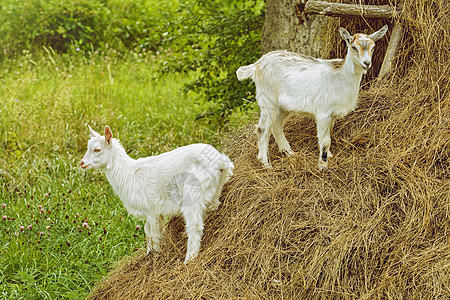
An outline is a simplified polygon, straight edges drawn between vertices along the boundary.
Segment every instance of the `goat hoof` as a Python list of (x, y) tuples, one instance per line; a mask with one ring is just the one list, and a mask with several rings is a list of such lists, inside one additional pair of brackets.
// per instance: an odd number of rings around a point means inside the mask
[(289, 149), (285, 149), (281, 150), (281, 153), (287, 156), (292, 156), (295, 152), (293, 150)]
[(154, 251), (156, 250), (150, 250), (152, 251), (147, 251), (146, 257), (149, 259), (158, 259), (160, 256), (160, 252)]
[(257, 160), (261, 161), (263, 164), (263, 155), (262, 154), (258, 154), (257, 156)]
[(159, 254), (160, 250), (159, 252), (159, 249), (156, 249), (151, 247), (147, 247), (147, 255), (154, 254)]
[(271, 164), (267, 163), (264, 163), (263, 166), (264, 169), (272, 169), (273, 168)]
[(321, 171), (327, 168), (328, 167), (328, 163), (323, 161), (319, 161), (318, 167), (320, 171)]
[(184, 261), (184, 265), (186, 265), (193, 261), (196, 257), (197, 259), (198, 254), (187, 254), (187, 255)]

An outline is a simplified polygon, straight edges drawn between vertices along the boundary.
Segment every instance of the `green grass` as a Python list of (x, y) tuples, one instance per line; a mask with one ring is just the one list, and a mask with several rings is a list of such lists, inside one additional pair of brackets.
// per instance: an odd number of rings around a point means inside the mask
[[(104, 175), (98, 171), (85, 172), (77, 166), (85, 151), (88, 138), (87, 125), (100, 132), (108, 124), (133, 158), (161, 153), (183, 145), (199, 142), (214, 143), (218, 140), (217, 129), (206, 120), (196, 121), (196, 117), (208, 108), (209, 103), (204, 103), (193, 95), (184, 95), (181, 91), (189, 75), (170, 74), (158, 79), (157, 69), (163, 57), (151, 54), (143, 55), (130, 54), (124, 59), (116, 59), (114, 53), (107, 55), (91, 54), (89, 59), (82, 55), (61, 57), (50, 51), (44, 51), (37, 57), (26, 53), (19, 58), (5, 62), (0, 75), (0, 216), (0, 298), (27, 299), (84, 298), (93, 287), (113, 266), (114, 262), (144, 246), (145, 235), (142, 229), (136, 231), (136, 226), (144, 223), (128, 215), (120, 200), (115, 196)], [(241, 111), (231, 118), (231, 127), (247, 122), (248, 118)]]

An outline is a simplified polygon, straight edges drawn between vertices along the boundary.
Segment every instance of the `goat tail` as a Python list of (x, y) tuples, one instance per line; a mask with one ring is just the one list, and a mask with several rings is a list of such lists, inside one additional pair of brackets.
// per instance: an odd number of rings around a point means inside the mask
[(252, 77), (256, 70), (256, 66), (255, 64), (251, 64), (251, 65), (239, 67), (236, 72), (238, 80), (241, 81), (249, 78)]

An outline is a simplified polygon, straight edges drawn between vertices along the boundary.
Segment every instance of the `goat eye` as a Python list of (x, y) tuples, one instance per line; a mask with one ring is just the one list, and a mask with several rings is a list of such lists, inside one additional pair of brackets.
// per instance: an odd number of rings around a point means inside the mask
[(357, 50), (356, 46), (352, 45), (352, 50), (357, 51)]
[(96, 149), (95, 148), (93, 152), (96, 153), (100, 152), (101, 150), (97, 148)]

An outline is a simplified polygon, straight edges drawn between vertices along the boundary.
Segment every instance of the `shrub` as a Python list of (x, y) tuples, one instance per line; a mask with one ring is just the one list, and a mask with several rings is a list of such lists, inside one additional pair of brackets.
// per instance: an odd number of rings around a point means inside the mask
[(171, 14), (177, 1), (169, 1), (156, 5), (151, 1), (139, 0), (135, 1), (101, 0), (3, 0), (0, 9), (0, 43), (4, 46), (2, 55), (13, 56), (25, 49), (37, 49), (43, 46), (50, 47), (60, 52), (65, 52), (77, 48), (88, 50), (102, 50), (108, 47), (113, 47), (117, 49), (131, 49), (137, 45), (137, 41), (149, 36), (155, 41), (152, 46), (157, 45), (157, 41), (153, 38), (160, 35), (154, 32), (160, 28), (159, 23)]
[(197, 71), (192, 81), (185, 86), (185, 91), (194, 91), (202, 98), (214, 102), (209, 111), (199, 117), (209, 116), (215, 118), (218, 123), (222, 124), (229, 113), (236, 107), (241, 106), (244, 102), (242, 95), (249, 94), (253, 98), (248, 91), (255, 89), (250, 83), (246, 85), (237, 81), (235, 72), (238, 67), (255, 61), (260, 55), (260, 38), (264, 17), (264, 1), (256, 0), (237, 1), (233, 0), (223, 1), (210, 1), (199, 0), (191, 2), (186, 2), (183, 7), (184, 11), (181, 17), (171, 22), (168, 27), (168, 31), (163, 33), (165, 47), (173, 49), (173, 54), (170, 59), (166, 61), (162, 69), (163, 72), (180, 72)]

